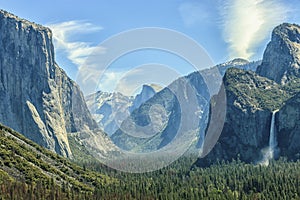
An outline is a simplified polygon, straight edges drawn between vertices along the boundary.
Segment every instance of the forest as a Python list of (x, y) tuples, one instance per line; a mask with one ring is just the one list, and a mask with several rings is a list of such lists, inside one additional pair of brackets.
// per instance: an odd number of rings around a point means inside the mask
[(300, 199), (300, 161), (291, 161), (282, 157), (277, 160), (272, 160), (268, 166), (244, 163), (238, 159), (230, 161), (219, 161), (208, 167), (201, 167), (197, 166), (196, 158), (191, 156), (183, 156), (169, 166), (156, 171), (145, 173), (126, 173), (109, 168), (79, 149), (75, 149), (74, 154), (85, 159), (69, 160), (42, 147), (9, 128), (1, 125), (0, 130), (0, 199), (14, 199), (18, 200), (27, 199), (35, 200), (42, 199), (136, 199), (221, 199)]
[(5, 199), (98, 199), (183, 199), (281, 199), (300, 199), (300, 162), (288, 162), (282, 158), (276, 161), (272, 161), (269, 166), (246, 164), (239, 161), (226, 162), (221, 162), (207, 168), (194, 167), (190, 168), (185, 165), (187, 158), (183, 158), (171, 165), (163, 169), (153, 172), (138, 174), (125, 173), (106, 168), (98, 163), (90, 163), (84, 165), (84, 170), (97, 170), (118, 180), (112, 183), (97, 183), (92, 191), (82, 190), (78, 189), (66, 184), (59, 186), (54, 183), (53, 179), (47, 182), (40, 180), (28, 183), (12, 179), (4, 171), (0, 171), (0, 185), (1, 191), (0, 198)]

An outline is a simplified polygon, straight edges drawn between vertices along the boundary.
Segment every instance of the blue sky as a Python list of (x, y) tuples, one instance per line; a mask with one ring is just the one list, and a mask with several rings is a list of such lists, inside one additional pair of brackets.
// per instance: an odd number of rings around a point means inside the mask
[[(156, 0), (148, 1), (129, 0), (125, 1), (119, 0), (92, 0), (86, 1), (72, 0), (59, 0), (47, 1), (29, 0), (25, 1), (17, 0), (12, 1), (0, 0), (0, 7), (18, 16), (43, 25), (49, 26), (53, 29), (57, 63), (68, 73), (72, 79), (76, 80), (79, 67), (84, 64), (86, 58), (102, 42), (112, 36), (121, 32), (136, 28), (149, 27), (158, 27), (170, 29), (183, 33), (198, 42), (207, 52), (215, 64), (221, 63), (237, 57), (241, 57), (251, 60), (257, 60), (262, 58), (263, 51), (270, 37), (273, 27), (283, 22), (300, 23), (300, 6), (297, 0), (253, 0), (249, 1), (241, 0), (166, 0), (160, 1)], [(149, 63), (159, 63), (163, 65), (170, 65), (180, 76), (196, 70), (186, 62), (175, 56), (164, 52), (160, 54), (156, 51), (138, 52), (125, 56), (114, 62), (106, 74), (99, 79), (99, 86), (95, 90), (99, 89), (111, 91), (115, 89), (115, 85), (125, 73), (134, 67)]]

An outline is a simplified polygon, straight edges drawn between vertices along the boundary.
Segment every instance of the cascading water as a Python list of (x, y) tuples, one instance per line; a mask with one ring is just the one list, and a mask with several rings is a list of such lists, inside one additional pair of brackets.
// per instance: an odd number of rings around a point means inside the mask
[(275, 131), (275, 116), (278, 110), (274, 110), (276, 111), (273, 111), (272, 115), (271, 124), (270, 130), (269, 145), (269, 159), (273, 159), (274, 157), (274, 152), (276, 148), (277, 144), (276, 136)]
[(272, 112), (271, 124), (270, 128), (269, 139), (269, 146), (267, 150), (264, 154), (264, 158), (263, 159), (260, 163), (267, 166), (268, 165), (270, 160), (274, 158), (274, 153), (276, 149), (277, 145), (276, 133), (275, 126), (275, 117), (278, 110), (276, 110)]

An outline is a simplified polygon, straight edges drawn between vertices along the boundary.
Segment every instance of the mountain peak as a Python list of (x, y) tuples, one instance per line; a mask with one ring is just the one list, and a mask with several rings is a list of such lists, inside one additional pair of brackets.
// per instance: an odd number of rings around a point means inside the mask
[(228, 66), (232, 66), (233, 67), (241, 65), (249, 64), (249, 61), (245, 59), (241, 58), (236, 58), (234, 59), (229, 61), (221, 64), (220, 65), (216, 65), (220, 67), (226, 66), (224, 67)]
[[(130, 108), (130, 112), (138, 108), (145, 102), (154, 96), (156, 92), (156, 90), (157, 88), (158, 90), (158, 86), (153, 84), (149, 85), (148, 84), (144, 84), (140, 93), (136, 95), (136, 96), (131, 107)], [(153, 85), (154, 86), (155, 86), (156, 89), (154, 89)]]
[(275, 27), (272, 33), (272, 38), (267, 47), (264, 53), (262, 64), (258, 67), (257, 72), (260, 75), (276, 81), (277, 83), (284, 84), (295, 77), (300, 77), (300, 42), (300, 26), (294, 24), (284, 23), (276, 27)]
[(163, 88), (163, 87), (157, 84), (152, 83), (150, 84), (146, 84), (142, 85), (142, 89), (140, 93), (142, 93), (143, 89), (144, 90), (148, 91), (146, 90), (152, 90), (157, 93), (158, 92), (162, 90)]
[(272, 33), (272, 37), (276, 37), (274, 36), (278, 35), (282, 38), (285, 38), (291, 41), (298, 42), (299, 42), (299, 40), (300, 26), (296, 24), (284, 23), (283, 23), (274, 28), (273, 32)]
[(153, 88), (157, 85), (153, 85), (146, 84), (142, 85), (142, 89), (140, 93), (141, 94), (145, 92), (149, 91), (153, 92), (152, 91), (154, 92), (157, 91)]
[(228, 62), (229, 63), (233, 65), (240, 65), (249, 63), (249, 61), (245, 59), (241, 58), (236, 58)]
[(142, 86), (142, 91), (145, 90), (149, 89), (152, 90), (154, 89), (150, 86), (151, 85), (145, 84)]

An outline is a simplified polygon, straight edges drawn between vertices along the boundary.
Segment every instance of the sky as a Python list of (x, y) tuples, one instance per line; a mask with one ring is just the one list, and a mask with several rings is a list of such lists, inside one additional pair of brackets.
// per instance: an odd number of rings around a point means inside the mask
[[(109, 91), (119, 91), (128, 95), (138, 91), (140, 85), (154, 83), (161, 85), (165, 85), (180, 76), (185, 75), (198, 69), (186, 57), (157, 48), (153, 49), (143, 48), (121, 54), (104, 68), (97, 59), (90, 59), (95, 52), (106, 58), (109, 51), (103, 44), (112, 38), (116, 41), (115, 36), (121, 35), (127, 31), (152, 27), (173, 31), (199, 44), (211, 61), (211, 65), (218, 64), (236, 58), (244, 58), (250, 60), (257, 60), (262, 59), (264, 49), (270, 39), (272, 29), (277, 25), (284, 22), (296, 23), (300, 24), (300, 4), (298, 0), (170, 0), (154, 0), (150, 1), (134, 0), (90, 0), (86, 1), (72, 0), (57, 0), (47, 1), (29, 0), (25, 1), (17, 0), (12, 1), (0, 0), (0, 8), (26, 19), (51, 28), (53, 32), (53, 38), (57, 63), (62, 67), (73, 80), (79, 82), (85, 94), (98, 90)], [(82, 83), (83, 76), (82, 71), (84, 71), (84, 77), (95, 77), (94, 84), (87, 89)], [(114, 45), (122, 47), (126, 41), (122, 41)], [(174, 45), (185, 45), (174, 39)], [(149, 40), (153, 39), (149, 34)]]

